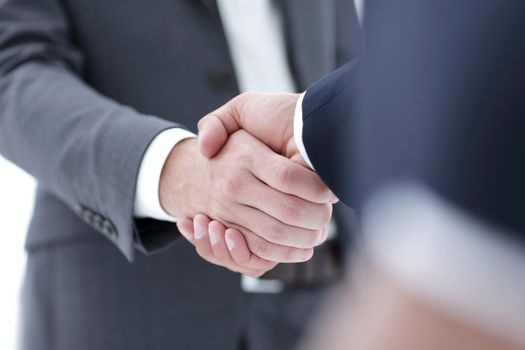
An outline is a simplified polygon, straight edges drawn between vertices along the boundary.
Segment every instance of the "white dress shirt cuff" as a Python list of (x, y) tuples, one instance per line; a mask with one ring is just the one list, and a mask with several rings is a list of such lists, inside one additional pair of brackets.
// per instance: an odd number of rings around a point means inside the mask
[(139, 171), (135, 195), (134, 210), (134, 216), (138, 218), (151, 218), (164, 221), (176, 222), (176, 218), (168, 214), (162, 207), (160, 203), (159, 192), (159, 184), (162, 171), (164, 164), (172, 149), (181, 141), (188, 138), (195, 137), (196, 135), (182, 128), (173, 128), (164, 131), (157, 135), (148, 147), (144, 155)]
[(425, 187), (411, 184), (390, 187), (373, 198), (364, 212), (363, 223), (366, 251), (373, 262), (429, 303), (471, 325), (519, 342), (525, 342), (524, 326), (525, 322), (525, 246), (511, 242), (508, 235), (500, 228), (490, 226), (456, 208)]
[(304, 97), (306, 93), (302, 93), (300, 96), (296, 105), (293, 124), (294, 128), (294, 140), (299, 151), (301, 155), (309, 166), (314, 170), (315, 170), (309, 158), (304, 145), (303, 140), (303, 116), (302, 105)]

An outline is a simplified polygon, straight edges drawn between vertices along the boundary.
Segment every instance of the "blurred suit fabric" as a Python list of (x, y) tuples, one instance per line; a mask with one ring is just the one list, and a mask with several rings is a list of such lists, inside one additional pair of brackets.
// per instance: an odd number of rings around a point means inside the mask
[[(34, 212), (27, 239), (28, 260), (24, 286), (21, 337), (22, 349), (58, 350), (63, 349), (236, 349), (241, 341), (250, 349), (291, 349), (323, 293), (324, 286), (272, 295), (242, 295), (238, 275), (204, 262), (179, 235), (174, 224), (152, 220), (133, 220), (133, 205), (136, 177), (144, 151), (157, 133), (175, 126), (184, 126), (193, 131), (199, 118), (236, 95), (238, 90), (231, 59), (215, 1), (204, 0), (114, 1), (72, 0), (0, 0), (0, 153), (36, 177), (39, 183)], [(355, 56), (357, 25), (352, 0), (289, 0), (277, 2), (282, 9), (289, 61), (297, 88), (301, 89)]]
[[(378, 189), (396, 182), (415, 181), (429, 186), (454, 204), (483, 219), (507, 230), (512, 239), (524, 240), (525, 220), (523, 210), (525, 166), (521, 160), (525, 150), (525, 99), (522, 93), (525, 86), (525, 41), (524, 2), (516, 0), (497, 3), (490, 0), (439, 1), (405, 0), (395, 3), (372, 0), (367, 2), (365, 21), (366, 60), (353, 60), (309, 87), (302, 102), (303, 124), (302, 138), (308, 156), (319, 174), (341, 200), (359, 209), (364, 201)], [(441, 19), (446, 17), (446, 25), (440, 28)]]

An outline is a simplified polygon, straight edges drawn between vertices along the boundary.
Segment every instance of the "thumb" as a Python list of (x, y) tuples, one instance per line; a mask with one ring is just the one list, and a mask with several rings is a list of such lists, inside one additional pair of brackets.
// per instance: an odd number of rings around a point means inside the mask
[(236, 105), (240, 97), (236, 97), (218, 109), (204, 117), (198, 122), (199, 138), (199, 147), (203, 156), (210, 158), (217, 154), (228, 140), (229, 135), (240, 129)]
[(217, 116), (211, 114), (201, 119), (198, 124), (199, 136), (198, 138), (200, 151), (204, 157), (210, 158), (214, 156), (219, 152), (226, 142), (229, 136), (225, 127)]

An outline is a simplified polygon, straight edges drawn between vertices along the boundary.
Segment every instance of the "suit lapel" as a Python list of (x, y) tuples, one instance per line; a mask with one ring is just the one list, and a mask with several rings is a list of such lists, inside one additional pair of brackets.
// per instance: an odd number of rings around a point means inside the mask
[[(335, 69), (337, 65), (336, 48), (337, 35), (336, 30), (336, 0), (274, 0), (281, 9), (283, 14), (284, 29), (290, 65), (299, 90), (303, 90), (309, 85)], [(197, 0), (208, 10), (218, 16), (218, 9), (216, 0)]]
[(284, 27), (290, 63), (299, 89), (303, 90), (309, 85), (336, 68), (336, 0), (276, 0), (283, 13)]

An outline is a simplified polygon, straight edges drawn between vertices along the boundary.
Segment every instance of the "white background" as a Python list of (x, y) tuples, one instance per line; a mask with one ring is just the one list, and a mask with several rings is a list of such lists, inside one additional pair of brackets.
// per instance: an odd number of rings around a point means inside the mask
[(16, 167), (0, 156), (0, 237), (2, 244), (0, 251), (0, 350), (10, 350), (15, 349), (18, 318), (19, 292), (22, 279), (25, 261), (24, 246), (25, 234), (32, 209), (35, 186), (34, 180), (26, 173)]

